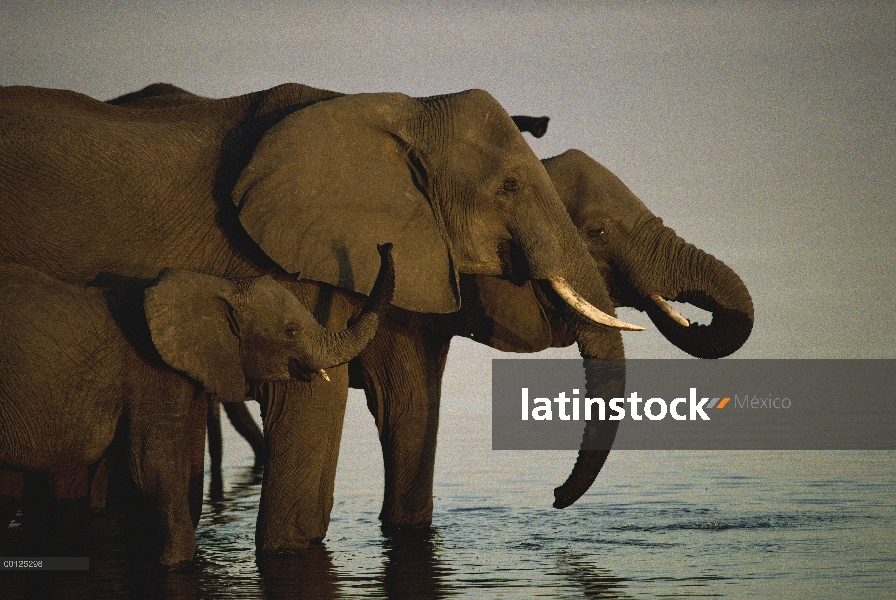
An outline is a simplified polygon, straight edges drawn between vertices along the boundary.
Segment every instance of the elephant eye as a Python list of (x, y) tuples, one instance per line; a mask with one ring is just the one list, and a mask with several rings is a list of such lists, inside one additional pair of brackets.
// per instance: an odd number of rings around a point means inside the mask
[(299, 333), (299, 327), (295, 324), (291, 323), (286, 326), (285, 332), (285, 336), (288, 338), (295, 338)]
[(518, 187), (518, 183), (517, 178), (509, 177), (504, 180), (502, 187), (503, 191), (515, 191)]
[(597, 227), (589, 230), (588, 234), (589, 238), (593, 239), (597, 239), (604, 235), (605, 232), (603, 227)]

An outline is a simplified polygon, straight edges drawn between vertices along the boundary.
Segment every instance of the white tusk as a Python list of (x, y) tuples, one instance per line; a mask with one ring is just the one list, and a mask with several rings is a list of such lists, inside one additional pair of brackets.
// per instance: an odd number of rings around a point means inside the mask
[(330, 382), (330, 379), (326, 371), (322, 368), (317, 371), (318, 375), (323, 379), (328, 382)]
[(668, 316), (678, 324), (684, 327), (689, 327), (690, 325), (689, 321), (673, 308), (667, 301), (657, 294), (654, 294), (649, 296), (653, 302)]
[(639, 326), (630, 324), (615, 318), (601, 311), (589, 303), (576, 292), (566, 281), (563, 277), (557, 276), (548, 278), (554, 290), (575, 310), (596, 323), (615, 328), (634, 331), (642, 331), (646, 328)]

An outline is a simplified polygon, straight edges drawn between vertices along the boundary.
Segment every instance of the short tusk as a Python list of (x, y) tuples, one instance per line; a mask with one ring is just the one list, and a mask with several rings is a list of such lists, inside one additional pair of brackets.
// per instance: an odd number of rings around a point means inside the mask
[(651, 300), (668, 316), (678, 324), (684, 327), (689, 327), (690, 325), (689, 321), (673, 308), (667, 301), (657, 294), (650, 295)]
[(322, 368), (317, 371), (318, 375), (323, 379), (328, 382), (330, 382), (330, 379), (326, 371)]
[(557, 276), (549, 278), (549, 280), (554, 290), (575, 310), (596, 323), (615, 328), (634, 331), (642, 331), (646, 328), (624, 322), (601, 311), (589, 303), (576, 292), (566, 281), (563, 277)]

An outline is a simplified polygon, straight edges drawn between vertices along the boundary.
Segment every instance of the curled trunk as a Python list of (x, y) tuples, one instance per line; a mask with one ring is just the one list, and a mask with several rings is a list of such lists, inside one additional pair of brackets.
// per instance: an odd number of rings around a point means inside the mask
[(388, 308), (394, 292), (395, 271), (391, 254), (392, 244), (387, 243), (377, 247), (381, 260), (381, 266), (373, 288), (358, 319), (346, 329), (338, 332), (325, 332), (322, 343), (322, 354), (320, 368), (328, 368), (346, 363), (360, 353), (373, 338), (378, 328), (380, 320)]
[[(686, 242), (670, 228), (663, 226), (661, 220), (651, 215), (639, 223), (632, 241), (633, 248), (650, 248), (650, 252), (631, 252), (626, 254), (638, 258), (627, 260), (623, 266), (630, 275), (631, 282), (645, 301), (643, 307), (662, 334), (679, 348), (698, 358), (720, 358), (731, 354), (743, 345), (751, 333), (754, 315), (752, 300), (744, 283), (734, 271), (715, 257)], [(713, 314), (710, 325), (694, 323), (685, 326), (675, 313), (655, 299), (646, 300), (656, 295), (668, 300), (690, 303)]]

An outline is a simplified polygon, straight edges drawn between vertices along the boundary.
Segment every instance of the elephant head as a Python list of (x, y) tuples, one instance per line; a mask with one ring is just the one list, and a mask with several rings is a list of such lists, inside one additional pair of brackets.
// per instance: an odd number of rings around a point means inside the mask
[(145, 291), (144, 307), (152, 339), (162, 359), (172, 367), (189, 375), (225, 401), (243, 401), (245, 397), (247, 378), (253, 382), (284, 381), (293, 378), (308, 380), (314, 373), (329, 381), (325, 369), (346, 363), (358, 354), (375, 335), (381, 316), (388, 307), (394, 289), (394, 269), (391, 256), (391, 243), (379, 247), (381, 266), (377, 280), (361, 314), (355, 322), (343, 331), (331, 332), (320, 325), (296, 297), (269, 275), (252, 278), (226, 279), (183, 270), (165, 270), (156, 284)]
[[(751, 332), (754, 314), (750, 294), (739, 276), (721, 261), (691, 244), (687, 243), (657, 217), (609, 170), (581, 151), (571, 150), (543, 162), (581, 237), (586, 242), (604, 277), (614, 306), (628, 306), (646, 312), (665, 337), (679, 348), (698, 358), (719, 358), (732, 354), (745, 343)], [(668, 304), (667, 300), (686, 302), (713, 313), (712, 323), (705, 325), (688, 322)]]
[[(614, 306), (629, 306), (646, 312), (664, 335), (676, 346), (699, 358), (720, 358), (735, 352), (749, 338), (753, 321), (753, 306), (749, 292), (737, 274), (720, 260), (681, 239), (646, 207), (614, 174), (581, 151), (573, 150), (542, 161), (579, 234), (599, 268)], [(611, 351), (605, 345), (618, 343), (609, 337), (601, 340), (570, 327), (570, 315), (544, 287), (512, 276), (510, 281), (497, 278), (477, 278), (465, 310), (463, 326), (468, 337), (505, 351), (532, 352), (551, 346), (562, 347), (577, 341), (583, 358), (621, 354), (621, 348)], [(555, 491), (557, 508), (570, 505), (590, 487), (606, 459), (616, 427), (604, 424), (603, 429), (590, 424), (584, 440), (598, 450), (581, 450), (575, 469), (566, 483)], [(605, 398), (621, 395), (601, 388), (620, 388), (625, 374), (608, 372), (608, 367), (595, 366), (586, 372), (589, 394)], [(687, 322), (665, 300), (688, 302), (713, 313), (712, 323), (708, 325)]]
[(638, 329), (607, 315), (613, 311), (601, 276), (571, 222), (547, 174), (504, 109), (484, 90), (427, 98), (415, 98), (393, 93), (344, 96), (318, 103), (288, 115), (265, 132), (231, 194), (244, 229), (268, 256), (290, 273), (368, 295), (375, 275), (375, 263), (363, 249), (379, 239), (393, 240), (396, 268), (395, 305), (415, 312), (444, 313), (456, 311), (460, 304), (459, 273), (498, 275), (511, 269), (525, 272), (530, 278), (547, 281), (583, 314), (608, 326)]

